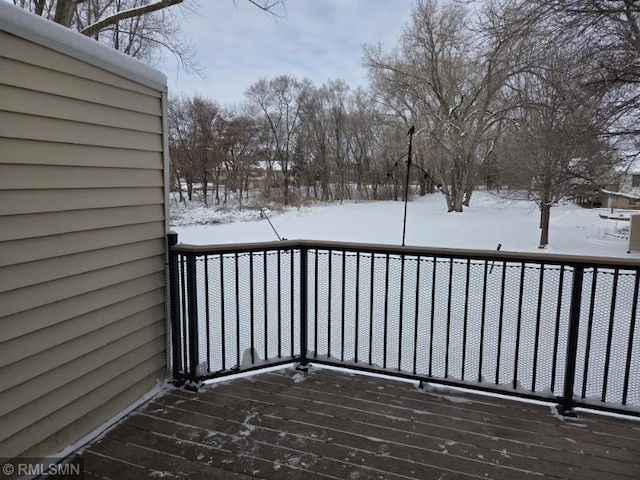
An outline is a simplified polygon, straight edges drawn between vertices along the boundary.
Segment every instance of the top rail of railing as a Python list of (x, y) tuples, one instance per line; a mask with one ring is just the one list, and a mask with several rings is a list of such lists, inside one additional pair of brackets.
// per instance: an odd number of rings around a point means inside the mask
[(587, 267), (602, 267), (630, 269), (640, 270), (640, 257), (609, 257), (557, 254), (542, 252), (519, 252), (504, 250), (497, 251), (493, 250), (460, 249), (436, 247), (412, 246), (315, 240), (285, 240), (278, 241), (224, 244), (195, 245), (180, 243), (172, 247), (173, 252), (183, 254), (200, 255), (278, 250), (297, 249), (301, 248), (340, 251), (351, 251), (365, 253), (374, 253), (400, 255), (499, 261), (520, 262), (542, 264), (552, 264), (579, 265)]

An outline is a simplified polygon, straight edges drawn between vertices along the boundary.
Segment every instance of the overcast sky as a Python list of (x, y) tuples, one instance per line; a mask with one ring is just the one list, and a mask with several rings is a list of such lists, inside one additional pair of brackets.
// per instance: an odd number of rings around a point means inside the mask
[(330, 79), (343, 79), (352, 87), (367, 84), (367, 72), (362, 66), (363, 44), (381, 42), (386, 52), (392, 49), (399, 34), (409, 18), (413, 0), (286, 0), (286, 14), (284, 18), (275, 19), (244, 0), (213, 0), (201, 0), (198, 15), (192, 15), (185, 20), (184, 29), (193, 42), (199, 62), (205, 71), (205, 79), (178, 70), (175, 61), (167, 55), (165, 59), (158, 67), (167, 75), (170, 91), (192, 95), (196, 93), (226, 105), (242, 102), (247, 88), (262, 77), (269, 79), (285, 73), (298, 78), (309, 78), (317, 87)]

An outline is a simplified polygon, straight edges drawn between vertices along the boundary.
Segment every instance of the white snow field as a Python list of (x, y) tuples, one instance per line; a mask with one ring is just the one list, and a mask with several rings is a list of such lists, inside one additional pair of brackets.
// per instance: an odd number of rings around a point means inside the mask
[[(308, 348), (311, 359), (331, 360), (346, 365), (355, 363), (382, 371), (393, 371), (548, 398), (562, 394), (573, 270), (546, 261), (543, 266), (535, 262), (489, 262), (463, 258), (386, 254), (383, 248), (376, 254), (311, 248), (306, 268)], [(300, 252), (272, 247), (265, 252), (214, 254), (196, 264), (200, 353), (198, 373), (203, 375), (267, 364), (300, 354)], [(635, 313), (632, 299), (638, 276), (631, 270), (586, 269), (584, 275), (580, 333), (577, 355), (575, 396), (593, 405), (603, 401), (623, 408), (640, 409), (640, 332), (634, 327)], [(471, 207), (462, 213), (447, 213), (441, 196), (433, 195), (408, 203), (407, 245), (494, 250), (499, 242), (503, 251), (539, 252), (538, 208), (532, 202), (503, 200), (489, 193), (475, 192)], [(280, 235), (290, 239), (330, 240), (399, 245), (402, 238), (403, 202), (375, 202), (304, 208), (269, 217)], [(602, 219), (597, 215), (604, 210), (587, 210), (568, 203), (552, 209), (550, 245), (546, 252), (586, 256), (640, 258), (637, 253), (627, 254), (627, 240), (621, 238), (628, 221)], [(276, 240), (276, 235), (266, 220), (177, 228), (180, 242), (196, 244), (230, 244)], [(202, 223), (220, 218), (202, 208), (191, 220)]]
[[(499, 243), (504, 251), (537, 252), (540, 237), (538, 208), (533, 202), (506, 200), (488, 192), (479, 191), (473, 194), (471, 206), (461, 213), (448, 213), (443, 199), (439, 193), (416, 199), (408, 203), (406, 245), (495, 250)], [(307, 207), (292, 209), (282, 214), (269, 212), (270, 219), (280, 236), (291, 239), (329, 240), (401, 245), (404, 207), (403, 202), (384, 201)], [(550, 224), (550, 244), (545, 252), (550, 253), (639, 258), (639, 253), (627, 253), (628, 241), (621, 237), (629, 222), (601, 219), (598, 213), (609, 213), (608, 209), (584, 209), (569, 202), (552, 208)], [(213, 209), (199, 208), (181, 213), (174, 229), (179, 235), (179, 241), (188, 244), (220, 244), (278, 240), (266, 220), (260, 218), (258, 210), (247, 210), (235, 214)], [(630, 212), (617, 212), (627, 219)]]

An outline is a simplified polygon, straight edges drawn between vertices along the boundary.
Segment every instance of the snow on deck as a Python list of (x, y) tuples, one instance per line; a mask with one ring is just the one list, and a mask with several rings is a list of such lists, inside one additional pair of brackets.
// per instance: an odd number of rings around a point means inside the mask
[(160, 477), (168, 478), (359, 479), (507, 479), (548, 478), (621, 480), (640, 477), (640, 421), (581, 413), (577, 418), (560, 417), (548, 406), (451, 391), (424, 391), (404, 382), (313, 368), (308, 374), (288, 369), (241, 378), (207, 387), (196, 394), (175, 389), (155, 398), (82, 453), (88, 477), (123, 478)]

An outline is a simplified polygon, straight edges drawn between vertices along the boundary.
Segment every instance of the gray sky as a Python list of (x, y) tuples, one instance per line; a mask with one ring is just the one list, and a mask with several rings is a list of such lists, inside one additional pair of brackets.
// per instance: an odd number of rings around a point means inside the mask
[(174, 93), (199, 94), (227, 105), (242, 102), (247, 88), (262, 77), (271, 78), (284, 74), (300, 78), (309, 78), (317, 87), (330, 79), (343, 79), (352, 87), (368, 84), (366, 71), (362, 66), (363, 44), (381, 42), (386, 52), (392, 49), (400, 32), (409, 19), (413, 0), (286, 0), (286, 17), (275, 19), (243, 0), (210, 0), (201, 0), (198, 15), (192, 15), (185, 20), (184, 29), (193, 42), (199, 63), (205, 70), (205, 80), (194, 74), (178, 71), (176, 62), (168, 55), (158, 67), (167, 75), (170, 91)]

